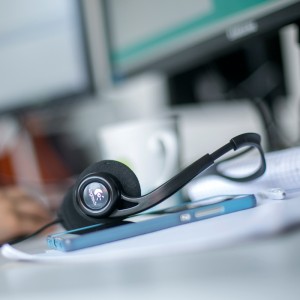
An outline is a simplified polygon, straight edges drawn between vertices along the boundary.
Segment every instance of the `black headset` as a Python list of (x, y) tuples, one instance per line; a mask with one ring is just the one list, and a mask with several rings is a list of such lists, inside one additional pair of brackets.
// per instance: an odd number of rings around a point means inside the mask
[(260, 176), (265, 172), (266, 164), (264, 154), (260, 144), (261, 140), (260, 136), (255, 133), (245, 133), (231, 139), (229, 143), (226, 144), (211, 154), (206, 154), (150, 193), (142, 195), (139, 182), (133, 171), (125, 165), (117, 161), (109, 160), (100, 161), (88, 167), (80, 174), (75, 183), (66, 194), (59, 210), (58, 215), (64, 227), (69, 230), (91, 225), (114, 222), (118, 220), (122, 220), (129, 216), (142, 212), (162, 202), (182, 188), (195, 177), (210, 167), (214, 165), (216, 160), (231, 150), (235, 151), (244, 147), (248, 148), (241, 152), (243, 153), (253, 148), (259, 151), (260, 157), (260, 165), (252, 174), (241, 178), (233, 178), (222, 174), (218, 174), (226, 178), (242, 182), (254, 179)]

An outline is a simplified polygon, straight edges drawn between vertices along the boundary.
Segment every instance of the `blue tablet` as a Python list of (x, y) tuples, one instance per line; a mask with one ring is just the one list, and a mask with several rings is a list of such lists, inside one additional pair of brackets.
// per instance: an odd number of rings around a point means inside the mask
[(207, 205), (202, 205), (206, 202), (200, 201), (195, 201), (186, 203), (163, 210), (146, 214), (142, 214), (128, 219), (110, 224), (99, 224), (77, 229), (54, 234), (47, 237), (47, 241), (48, 247), (54, 249), (62, 251), (71, 251), (86, 248), (136, 236), (149, 233), (168, 228), (202, 220), (255, 207), (256, 205), (256, 199), (254, 195), (238, 195), (234, 196), (227, 196), (216, 203)]

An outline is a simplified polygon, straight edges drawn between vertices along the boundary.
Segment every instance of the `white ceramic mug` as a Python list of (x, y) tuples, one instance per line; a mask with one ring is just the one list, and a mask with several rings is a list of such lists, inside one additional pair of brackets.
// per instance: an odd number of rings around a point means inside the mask
[(179, 148), (177, 124), (176, 117), (167, 117), (163, 118), (138, 120), (110, 125), (102, 126), (98, 132), (99, 142), (102, 159), (110, 159), (122, 162), (132, 169), (138, 178), (141, 186), (142, 195), (148, 193), (178, 173), (179, 167)]

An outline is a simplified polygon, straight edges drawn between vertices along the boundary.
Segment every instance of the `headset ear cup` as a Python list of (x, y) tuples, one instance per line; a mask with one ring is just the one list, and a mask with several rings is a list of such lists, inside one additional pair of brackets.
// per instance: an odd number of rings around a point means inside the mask
[[(59, 217), (62, 221), (63, 226), (68, 230), (96, 224), (100, 223), (97, 218), (91, 217), (86, 215), (77, 208), (75, 204), (74, 197), (75, 191), (78, 187), (81, 182), (85, 177), (90, 175), (94, 175), (98, 173), (104, 174), (108, 174), (112, 177), (117, 181), (122, 193), (123, 193), (131, 197), (137, 197), (141, 196), (141, 191), (139, 182), (136, 176), (132, 170), (125, 165), (119, 162), (110, 160), (104, 160), (106, 161), (101, 161), (94, 164), (85, 169), (79, 176), (74, 186), (68, 190), (64, 198), (58, 214)], [(117, 204), (117, 207), (120, 209), (128, 207), (127, 203), (122, 202)]]
[(124, 164), (120, 162), (111, 160), (104, 160), (91, 165), (84, 170), (79, 176), (75, 184), (77, 188), (81, 182), (86, 176), (99, 173), (104, 173), (108, 174), (117, 180), (118, 183), (121, 188), (122, 192), (126, 195), (132, 197), (141, 197), (141, 190), (140, 185), (138, 179), (133, 171), (128, 167)]

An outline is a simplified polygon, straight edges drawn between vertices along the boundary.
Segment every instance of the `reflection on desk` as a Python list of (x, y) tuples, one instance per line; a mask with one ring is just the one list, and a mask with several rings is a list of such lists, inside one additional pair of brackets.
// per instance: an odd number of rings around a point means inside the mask
[(165, 253), (159, 256), (140, 257), (121, 260), (97, 261), (78, 264), (57, 264), (15, 263), (7, 262), (1, 265), (0, 280), (0, 296), (4, 299), (56, 299), (148, 299), (194, 299), (196, 295), (200, 298), (205, 299), (298, 299), (300, 290), (299, 284), (300, 268), (299, 250), (300, 246), (300, 231), (295, 231), (281, 236), (212, 251), (189, 251), (182, 253), (169, 255)]

